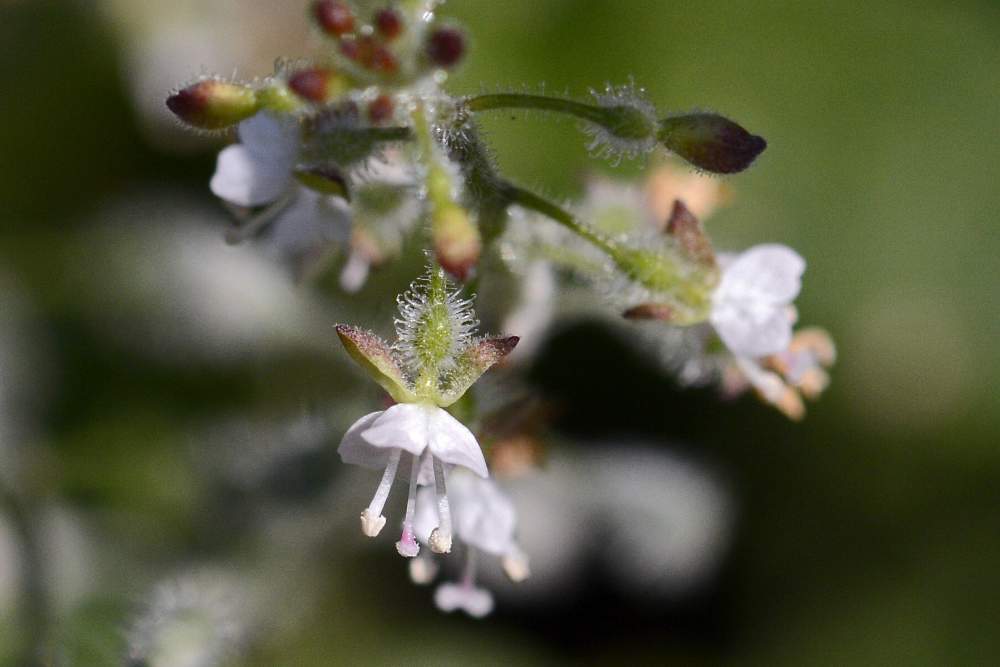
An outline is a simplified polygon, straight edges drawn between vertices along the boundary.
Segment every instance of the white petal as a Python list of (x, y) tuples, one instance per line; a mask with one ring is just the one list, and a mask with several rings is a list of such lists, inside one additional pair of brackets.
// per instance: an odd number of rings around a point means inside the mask
[(710, 320), (723, 342), (735, 355), (750, 358), (759, 358), (785, 350), (791, 342), (794, 319), (790, 315), (787, 307), (750, 302), (745, 303), (723, 302), (713, 307)]
[(390, 450), (372, 446), (362, 438), (361, 434), (383, 413), (380, 411), (367, 414), (356, 421), (344, 435), (337, 451), (344, 463), (376, 469), (384, 468), (389, 458)]
[(724, 269), (721, 281), (715, 295), (716, 300), (747, 302), (752, 301), (783, 305), (791, 303), (801, 290), (801, 277), (805, 269), (805, 260), (789, 247), (778, 244), (761, 244), (753, 247), (742, 253)]
[(218, 156), (216, 170), (209, 185), (216, 196), (239, 206), (256, 206), (275, 201), (290, 185), (298, 148), (298, 127), (289, 121), (282, 121), (267, 114), (260, 114), (240, 124), (239, 131), (241, 143), (223, 149)]
[(257, 160), (243, 145), (237, 144), (223, 149), (218, 156), (216, 170), (210, 182), (210, 188), (215, 195), (235, 205), (248, 207), (262, 205), (277, 200), (290, 184), (291, 173), (265, 161)]
[[(350, 209), (341, 199), (325, 196), (303, 187), (295, 189), (294, 201), (280, 215), (271, 226), (269, 237), (277, 250), (284, 255), (299, 256), (321, 250), (333, 244), (344, 243), (349, 239), (351, 224)], [(326, 201), (334, 198), (339, 204)]]
[(256, 159), (271, 161), (281, 166), (287, 171), (291, 171), (298, 154), (300, 131), (298, 120), (291, 117), (279, 117), (263, 112), (239, 124), (238, 133), (240, 141)]
[(340, 278), (340, 284), (342, 289), (349, 293), (357, 292), (364, 284), (369, 273), (370, 263), (368, 259), (363, 253), (356, 251), (352, 251), (349, 255), (341, 271)]
[(368, 429), (361, 433), (361, 438), (374, 447), (387, 448), (399, 448), (416, 455), (422, 454), (428, 443), (432, 410), (441, 410), (437, 408), (418, 404), (403, 403), (392, 406), (382, 413), (371, 425)]
[(482, 451), (472, 432), (443, 409), (435, 407), (428, 407), (429, 423), (429, 446), (432, 454), (443, 462), (467, 468), (481, 477), (488, 478), (488, 471)]
[(448, 612), (461, 609), (474, 618), (481, 618), (487, 615), (492, 611), (494, 604), (492, 594), (485, 589), (449, 583), (440, 585), (435, 592), (434, 600), (437, 607), (443, 611)]
[(455, 532), (465, 542), (495, 555), (503, 555), (513, 548), (516, 523), (516, 512), (510, 500), (492, 480), (478, 478), (457, 468), (448, 480), (448, 493), (451, 503)]

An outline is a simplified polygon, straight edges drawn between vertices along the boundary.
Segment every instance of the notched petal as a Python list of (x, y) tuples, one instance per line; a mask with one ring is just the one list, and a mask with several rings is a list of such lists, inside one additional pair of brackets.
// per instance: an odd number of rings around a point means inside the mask
[(473, 383), (488, 370), (512, 351), (519, 341), (518, 335), (502, 338), (491, 338), (483, 339), (469, 346), (456, 360), (456, 367), (450, 378), (449, 384), (440, 398), (439, 405), (446, 407), (459, 400)]
[(408, 383), (389, 345), (374, 333), (349, 325), (339, 324), (336, 328), (338, 336), (351, 357), (381, 386), (398, 402), (413, 402), (414, 396), (408, 387)]

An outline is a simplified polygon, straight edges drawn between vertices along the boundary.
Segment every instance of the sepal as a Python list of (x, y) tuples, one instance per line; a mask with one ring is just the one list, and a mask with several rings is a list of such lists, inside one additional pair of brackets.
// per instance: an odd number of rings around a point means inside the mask
[(458, 401), (472, 385), (487, 371), (511, 352), (519, 341), (519, 337), (515, 336), (501, 338), (488, 338), (480, 340), (470, 345), (456, 360), (456, 367), (452, 373), (446, 389), (439, 398), (438, 404), (442, 407), (446, 407)]
[(343, 345), (352, 358), (397, 402), (412, 402), (417, 399), (409, 388), (409, 384), (390, 346), (372, 332), (349, 325), (340, 324), (336, 326), (336, 331)]

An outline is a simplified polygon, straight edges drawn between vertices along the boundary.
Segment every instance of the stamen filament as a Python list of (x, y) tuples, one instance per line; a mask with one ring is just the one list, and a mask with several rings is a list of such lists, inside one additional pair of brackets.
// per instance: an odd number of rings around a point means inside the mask
[(432, 531), (429, 541), (432, 550), (436, 553), (450, 553), (452, 544), (452, 527), (450, 507), (447, 495), (446, 481), (442, 461), (432, 456), (436, 495), (437, 495), (439, 525)]
[(226, 231), (225, 238), (228, 244), (235, 245), (243, 242), (253, 237), (262, 229), (274, 220), (291, 202), (291, 195), (287, 193), (276, 201), (270, 204), (258, 213), (248, 216), (241, 216), (237, 207), (230, 207), (238, 217), (245, 217), (244, 222), (237, 227), (232, 227)]
[(475, 547), (466, 544), (466, 560), (464, 566), (461, 582), (463, 588), (474, 588), (475, 584), (478, 559), (478, 551)]
[(409, 484), (409, 489), (406, 510), (400, 539), (396, 544), (397, 551), (404, 557), (413, 558), (419, 553), (419, 545), (415, 539), (413, 529), (413, 520), (415, 512), (417, 480), (419, 474), (421, 457), (417, 455), (411, 455), (411, 470)]
[(382, 512), (396, 474), (402, 450), (398, 449), (392, 449), (383, 476), (369, 505), (361, 514), (362, 531), (369, 537), (374, 537), (378, 535), (386, 521)]

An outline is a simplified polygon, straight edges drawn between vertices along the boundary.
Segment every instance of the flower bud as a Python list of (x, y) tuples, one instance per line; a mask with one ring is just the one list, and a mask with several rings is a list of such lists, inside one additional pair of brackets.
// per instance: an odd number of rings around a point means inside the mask
[(657, 320), (670, 322), (673, 317), (674, 309), (667, 304), (657, 303), (644, 303), (626, 309), (623, 314), (624, 318), (632, 320)]
[(457, 29), (448, 27), (442, 27), (434, 30), (429, 36), (426, 43), (426, 54), (431, 63), (439, 67), (450, 68), (458, 64), (464, 55), (465, 51), (465, 39), (462, 33)]
[(340, 52), (347, 58), (357, 63), (364, 68), (386, 74), (393, 74), (398, 70), (399, 64), (395, 56), (386, 46), (379, 43), (370, 35), (366, 35), (359, 38), (349, 38), (340, 41)]
[(404, 26), (402, 19), (399, 13), (391, 8), (384, 8), (376, 13), (374, 20), (375, 26), (379, 34), (387, 40), (393, 40), (402, 33)]
[(662, 119), (660, 123), (658, 138), (667, 148), (695, 166), (710, 172), (724, 174), (737, 173), (747, 168), (766, 147), (766, 142), (762, 137), (752, 134), (736, 123), (716, 114), (708, 113), (697, 113)]
[(465, 210), (456, 204), (448, 204), (439, 207), (434, 213), (432, 220), (432, 235), (437, 261), (447, 272), (460, 280), (466, 280), (479, 259), (481, 248), (481, 240), (478, 228), (470, 219)]
[(338, 0), (317, 0), (313, 5), (313, 15), (322, 30), (329, 35), (336, 37), (353, 32), (355, 23), (353, 12), (345, 3)]
[(368, 105), (367, 110), (369, 120), (375, 124), (381, 124), (387, 121), (391, 118), (395, 108), (393, 100), (390, 96), (384, 94), (378, 96)]
[(716, 263), (714, 252), (711, 242), (705, 233), (701, 222), (695, 217), (681, 200), (675, 200), (674, 205), (666, 225), (666, 233), (676, 240), (681, 250), (687, 259), (706, 267), (715, 267)]
[(297, 71), (290, 76), (288, 82), (289, 88), (300, 97), (315, 103), (323, 103), (344, 93), (348, 87), (344, 77), (334, 70), (327, 68), (317, 67)]
[(167, 107), (182, 121), (196, 128), (210, 130), (224, 129), (252, 116), (259, 110), (259, 102), (254, 90), (248, 87), (213, 79), (207, 79), (188, 86), (169, 97), (166, 101)]

